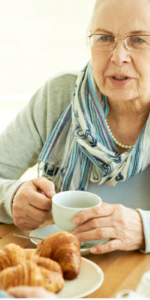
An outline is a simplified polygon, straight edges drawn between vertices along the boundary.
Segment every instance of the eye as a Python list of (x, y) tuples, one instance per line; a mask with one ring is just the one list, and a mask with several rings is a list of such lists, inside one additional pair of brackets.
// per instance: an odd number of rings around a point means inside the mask
[(150, 48), (150, 36), (146, 35), (148, 36), (144, 35), (146, 36), (133, 36), (127, 37), (126, 41), (127, 43), (127, 47), (128, 45), (129, 50), (134, 50), (141, 51), (146, 50)]
[(100, 36), (99, 40), (100, 39), (103, 41), (109, 41), (110, 39), (110, 37), (108, 36)]
[(98, 35), (94, 36), (96, 37), (96, 42), (101, 43), (107, 43), (105, 42), (110, 43), (114, 41), (114, 38), (111, 36), (105, 35)]
[(132, 41), (136, 43), (145, 43), (145, 42), (142, 38), (138, 37), (135, 37), (135, 39), (134, 37)]

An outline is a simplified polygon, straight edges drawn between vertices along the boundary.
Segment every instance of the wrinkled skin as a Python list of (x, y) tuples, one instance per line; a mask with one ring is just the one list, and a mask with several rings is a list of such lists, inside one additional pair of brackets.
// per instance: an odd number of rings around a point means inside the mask
[(51, 199), (52, 197), (55, 193), (55, 189), (54, 184), (50, 181), (43, 177), (35, 179), (26, 182), (21, 185), (17, 191), (14, 197), (13, 201), (12, 210), (13, 214), (14, 224), (23, 230), (32, 230), (37, 228), (46, 221), (52, 219), (51, 215), (49, 211), (51, 210)]
[(103, 203), (101, 206), (93, 208), (87, 209), (79, 213), (77, 217), (74, 219), (74, 223), (78, 225), (73, 232), (80, 241), (96, 240), (110, 238), (110, 240), (104, 244), (93, 247), (91, 250), (92, 253), (100, 254), (117, 250), (122, 250), (126, 251), (139, 249), (143, 249), (145, 246), (144, 236), (142, 222), (141, 218), (139, 214), (136, 210), (131, 209), (119, 204), (113, 205)]

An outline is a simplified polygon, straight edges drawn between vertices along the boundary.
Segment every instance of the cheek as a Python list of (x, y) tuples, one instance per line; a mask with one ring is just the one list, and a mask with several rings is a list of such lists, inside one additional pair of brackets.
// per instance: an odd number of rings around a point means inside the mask
[(149, 57), (146, 59), (144, 61), (142, 65), (141, 72), (141, 76), (144, 81), (148, 83), (148, 84), (150, 88), (150, 54)]
[(139, 79), (138, 82), (139, 87), (141, 90), (145, 90), (146, 93), (146, 90), (150, 90), (150, 56), (143, 52), (140, 58), (140, 56), (139, 56), (135, 64), (135, 68), (138, 74)]
[(104, 80), (105, 76), (104, 75), (107, 69), (108, 63), (109, 63), (108, 61), (101, 53), (93, 50), (91, 53), (92, 53), (92, 62), (94, 74), (95, 79), (97, 84), (99, 88), (104, 84)]
[(133, 67), (136, 73), (139, 78), (140, 79), (145, 81), (148, 76), (150, 79), (150, 50), (146, 51), (142, 51), (136, 52), (131, 53), (131, 59), (132, 69)]

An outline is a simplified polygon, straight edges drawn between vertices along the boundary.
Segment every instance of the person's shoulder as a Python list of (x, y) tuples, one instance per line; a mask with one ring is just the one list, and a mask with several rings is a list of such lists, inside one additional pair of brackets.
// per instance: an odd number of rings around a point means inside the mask
[(77, 77), (79, 72), (77, 71), (66, 71), (55, 74), (52, 78), (51, 76), (47, 81), (47, 83), (50, 89), (56, 89), (58, 92), (58, 86), (60, 90), (62, 87), (63, 89), (64, 90), (69, 90), (74, 88)]
[(62, 107), (64, 110), (71, 100), (73, 92), (77, 78), (79, 72), (75, 71), (65, 71), (67, 72), (62, 72), (55, 75), (47, 80), (43, 95), (45, 95), (45, 99), (47, 103), (49, 103), (50, 106), (54, 106), (53, 105), (57, 106), (57, 103), (60, 107), (60, 101), (62, 106)]

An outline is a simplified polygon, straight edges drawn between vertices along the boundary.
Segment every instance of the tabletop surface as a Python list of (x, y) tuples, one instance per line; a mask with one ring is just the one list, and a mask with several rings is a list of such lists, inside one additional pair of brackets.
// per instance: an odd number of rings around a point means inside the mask
[[(142, 276), (146, 271), (150, 270), (150, 254), (144, 254), (138, 251), (132, 251), (128, 252), (120, 251), (113, 252), (101, 255), (97, 255), (89, 254), (84, 257), (96, 263), (104, 272), (104, 281), (101, 287), (91, 294), (85, 298), (115, 298), (116, 293), (124, 289), (128, 289), (135, 290)], [(0, 250), (4, 249), (4, 246), (10, 243), (15, 243), (19, 245), (24, 248), (31, 248), (35, 249), (37, 247), (30, 240), (17, 237), (13, 235), (15, 233), (29, 235), (29, 231), (23, 231), (14, 225), (0, 224)]]

